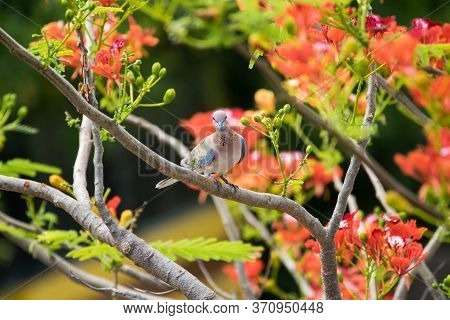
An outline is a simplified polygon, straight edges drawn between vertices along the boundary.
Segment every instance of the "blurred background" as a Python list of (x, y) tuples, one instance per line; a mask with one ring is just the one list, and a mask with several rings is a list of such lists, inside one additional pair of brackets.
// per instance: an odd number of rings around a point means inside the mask
[[(155, 28), (160, 44), (148, 50), (150, 54), (144, 61), (143, 68), (151, 68), (152, 63), (158, 61), (168, 69), (168, 74), (155, 89), (154, 97), (162, 97), (166, 88), (173, 87), (177, 93), (176, 99), (167, 107), (138, 110), (137, 114), (165, 128), (176, 128), (179, 119), (187, 118), (198, 112), (223, 107), (236, 107), (250, 108), (254, 105), (253, 94), (258, 89), (271, 87), (256, 71), (248, 69), (248, 62), (231, 49), (215, 50), (197, 50), (170, 42), (160, 25), (137, 13), (136, 19), (142, 26)], [(145, 201), (150, 201), (139, 222), (137, 233), (147, 240), (164, 240), (198, 236), (224, 238), (221, 222), (209, 200), (202, 204), (197, 203), (198, 192), (179, 184), (165, 190), (158, 190), (153, 187), (163, 176), (148, 168), (117, 143), (105, 143), (105, 185), (111, 187), (113, 195), (120, 195), (122, 199), (121, 208), (137, 208)], [(38, 135), (9, 134), (5, 148), (0, 153), (0, 161), (15, 158), (26, 158), (60, 167), (66, 180), (72, 181), (72, 169), (78, 144), (78, 134), (76, 129), (68, 128), (64, 119), (66, 110), (76, 117), (75, 109), (40, 75), (11, 55), (4, 47), (0, 47), (0, 95), (10, 92), (18, 93), (18, 105), (29, 106), (29, 115), (24, 122), (39, 129)], [(101, 296), (72, 282), (33, 259), (31, 255), (16, 247), (0, 234), (0, 298), (15, 299), (89, 299)], [(395, 176), (414, 191), (419, 185), (410, 179), (403, 177), (393, 162), (393, 153), (403, 153), (425, 141), (420, 128), (406, 118), (394, 107), (387, 110), (387, 121), (369, 148), (373, 156)], [(17, 41), (26, 46), (33, 40), (31, 35), (39, 33), (43, 25), (65, 15), (57, 1), (29, 0), (0, 0), (0, 26), (12, 35)], [(383, 16), (395, 15), (399, 24), (408, 26), (413, 17), (424, 17), (443, 22), (450, 16), (450, 1), (409, 0), (387, 0), (381, 3), (375, 0), (373, 6), (374, 12)], [(0, 197), (0, 209), (18, 219), (26, 220), (24, 202), (19, 195), (1, 192)], [(362, 209), (371, 210), (376, 203), (374, 197), (368, 197), (367, 193), (372, 191), (366, 176), (362, 173), (358, 178), (354, 192)], [(309, 206), (323, 212), (329, 212), (334, 203), (335, 195), (332, 190), (329, 203), (310, 201)], [(49, 207), (50, 211), (58, 213), (61, 228), (79, 228), (68, 216), (56, 209)], [(448, 273), (449, 264), (442, 266), (443, 256), (438, 254), (430, 266), (432, 270), (439, 268), (439, 274)], [(417, 281), (411, 297), (419, 297), (423, 289)], [(144, 141), (150, 142), (131, 125), (129, 130)], [(210, 271), (220, 271), (220, 263), (208, 264)], [(227, 284), (221, 273), (217, 272), (219, 284), (227, 288)], [(94, 263), (86, 267), (93, 271), (101, 269)], [(41, 174), (36, 180), (46, 182), (47, 176)], [(196, 265), (187, 266), (196, 273)], [(88, 179), (92, 179), (92, 172), (88, 171)], [(178, 128), (177, 135), (185, 137)], [(188, 144), (193, 140), (186, 138), (184, 142)], [(449, 251), (448, 246), (441, 251)]]

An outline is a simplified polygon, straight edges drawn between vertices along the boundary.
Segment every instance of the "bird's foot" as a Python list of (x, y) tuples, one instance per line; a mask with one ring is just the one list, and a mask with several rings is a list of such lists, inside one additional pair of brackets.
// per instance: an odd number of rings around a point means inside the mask
[(230, 182), (222, 175), (220, 177), (227, 185), (231, 186), (234, 190), (234, 192), (238, 192), (237, 191), (239, 188), (240, 187)]
[(220, 181), (215, 178), (211, 176), (212, 177), (210, 177), (215, 184), (216, 185), (218, 192), (222, 187), (222, 185)]

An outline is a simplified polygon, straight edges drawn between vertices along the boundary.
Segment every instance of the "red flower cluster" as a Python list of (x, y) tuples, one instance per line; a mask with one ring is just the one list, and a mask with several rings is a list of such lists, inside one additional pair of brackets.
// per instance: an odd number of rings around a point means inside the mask
[[(339, 264), (338, 269), (343, 279), (340, 285), (345, 299), (364, 299), (366, 292), (366, 277), (371, 259), (375, 264), (376, 268), (385, 276), (390, 275), (390, 282), (412, 270), (424, 257), (422, 245), (418, 242), (427, 228), (417, 228), (415, 220), (402, 221), (397, 216), (383, 217), (384, 226), (380, 224), (375, 215), (369, 215), (364, 221), (363, 225), (360, 217), (355, 212), (344, 215), (335, 237), (335, 242)], [(304, 243), (305, 248), (310, 248), (317, 258), (320, 248), (317, 241), (310, 239)], [(320, 268), (315, 276), (320, 277)], [(299, 270), (305, 270), (305, 266), (300, 266)], [(317, 292), (315, 297), (320, 297)]]
[[(260, 276), (264, 269), (264, 264), (262, 260), (255, 260), (253, 261), (245, 261), (244, 266), (245, 272), (250, 284), (251, 289), (255, 295), (260, 293), (259, 283), (260, 285)], [(238, 283), (238, 274), (236, 269), (233, 265), (229, 264), (224, 266), (222, 270), (233, 282)]]
[[(92, 68), (92, 71), (108, 79), (108, 84), (114, 81), (116, 82), (121, 77), (120, 72), (122, 65), (120, 61), (122, 49), (126, 47), (131, 49), (130, 62), (147, 55), (143, 47), (153, 47), (160, 41), (153, 36), (153, 30), (149, 29), (145, 29), (138, 25), (132, 17), (128, 18), (129, 29), (127, 33), (123, 34), (116, 31), (108, 32), (115, 29), (119, 20), (114, 15), (109, 14), (102, 34), (104, 38), (108, 33), (108, 37), (102, 39), (102, 46), (96, 53), (94, 58), (95, 64)], [(77, 45), (78, 40), (75, 31), (69, 36), (65, 44), (67, 48), (73, 51), (72, 55), (61, 57), (61, 62), (66, 65), (73, 67), (75, 71), (71, 78), (76, 77), (80, 71), (81, 65), (80, 59), (81, 55), (80, 51)], [(61, 41), (65, 39), (69, 30), (68, 26), (61, 21), (48, 23), (43, 29), (43, 35), (49, 40), (56, 40)], [(99, 28), (100, 23), (93, 23), (93, 29), (94, 35), (98, 38), (101, 34)], [(114, 5), (114, 1), (103, 0), (99, 2), (104, 6), (110, 6)], [(31, 47), (35, 44), (31, 42)]]
[(420, 192), (421, 198), (424, 199), (427, 192), (431, 189), (438, 194), (450, 194), (449, 178), (450, 176), (450, 129), (440, 127), (438, 131), (432, 131), (428, 133), (428, 144), (411, 151), (406, 155), (396, 154), (394, 158), (395, 161), (405, 175), (409, 176), (423, 183)]

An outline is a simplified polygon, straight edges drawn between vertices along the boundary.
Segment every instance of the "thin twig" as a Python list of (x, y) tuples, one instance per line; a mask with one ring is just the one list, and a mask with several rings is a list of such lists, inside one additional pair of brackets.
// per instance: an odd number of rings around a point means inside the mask
[[(52, 266), (68, 277), (70, 277), (71, 273), (77, 275), (77, 277), (84, 280), (84, 282), (97, 287), (110, 287), (114, 284), (106, 279), (89, 273), (77, 267), (60, 256), (54, 253), (49, 252), (46, 248), (29, 239), (23, 239), (4, 234), (7, 238), (28, 253), (31, 245), (32, 247), (33, 257), (48, 266)], [(135, 296), (135, 298), (140, 300), (157, 299), (160, 298), (152, 295), (144, 295), (140, 293), (119, 285), (117, 294), (122, 297)]]
[(396, 213), (394, 209), (389, 206), (386, 201), (386, 192), (383, 186), (378, 178), (371, 169), (364, 164), (363, 163), (363, 167), (369, 178), (374, 188), (376, 197), (378, 199), (385, 211), (388, 215), (392, 215)]
[(95, 291), (97, 291), (111, 296), (112, 299), (115, 299), (117, 297), (121, 297), (133, 300), (146, 300), (142, 295), (141, 293), (123, 292), (117, 288), (113, 282), (114, 287), (99, 287), (92, 285), (77, 275), (74, 274), (72, 270), (70, 270), (70, 278)]
[(33, 226), (24, 222), (18, 220), (0, 211), (0, 220), (2, 220), (7, 224), (16, 227), (35, 233), (40, 233), (41, 231)]
[(227, 299), (232, 300), (236, 299), (236, 296), (229, 293), (220, 288), (211, 276), (205, 265), (202, 261), (198, 260), (197, 263), (199, 267), (200, 270), (204, 276), (206, 280), (213, 290), (219, 295)]
[[(241, 240), (239, 230), (236, 225), (227, 205), (224, 200), (219, 198), (213, 195), (212, 198), (220, 217), (226, 233), (229, 240), (233, 241), (237, 241)], [(243, 262), (237, 261), (234, 264), (238, 277), (238, 282), (245, 299), (255, 300), (255, 297), (251, 289), (250, 283), (246, 273), (245, 267)]]
[(407, 109), (417, 120), (423, 127), (428, 123), (430, 123), (431, 119), (416, 106), (413, 101), (400, 90), (396, 90), (390, 86), (382, 76), (376, 73), (376, 79), (381, 88), (382, 88), (391, 96)]

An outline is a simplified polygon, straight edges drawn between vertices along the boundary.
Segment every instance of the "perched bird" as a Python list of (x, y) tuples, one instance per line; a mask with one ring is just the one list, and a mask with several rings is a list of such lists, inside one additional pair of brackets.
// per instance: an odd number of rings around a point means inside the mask
[[(214, 112), (212, 118), (213, 124), (216, 128), (216, 132), (204, 138), (200, 142), (185, 158), (181, 160), (181, 166), (188, 168), (198, 173), (211, 178), (215, 182), (218, 189), (223, 185), (210, 174), (218, 174), (223, 181), (237, 190), (237, 186), (229, 182), (224, 176), (229, 170), (242, 161), (246, 151), (246, 145), (243, 137), (231, 129), (227, 121), (227, 114), (223, 111), (219, 110)], [(161, 189), (171, 185), (179, 180), (169, 177), (159, 182), (155, 187)]]

